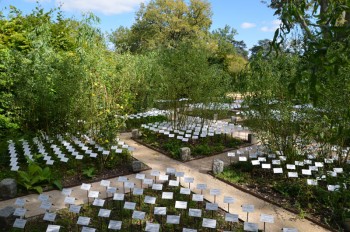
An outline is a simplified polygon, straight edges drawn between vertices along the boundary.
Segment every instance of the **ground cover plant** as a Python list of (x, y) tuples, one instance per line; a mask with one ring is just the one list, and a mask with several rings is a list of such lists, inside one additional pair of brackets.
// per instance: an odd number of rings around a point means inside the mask
[(350, 194), (348, 182), (350, 165), (340, 166), (333, 158), (322, 159), (313, 154), (299, 155), (298, 159), (293, 161), (288, 157), (271, 153), (266, 154), (254, 151), (250, 151), (248, 157), (238, 154), (240, 160), (227, 166), (224, 171), (216, 176), (227, 181), (244, 187), (247, 191), (255, 193), (266, 199), (279, 204), (298, 213), (300, 217), (311, 216), (315, 218), (319, 221), (333, 228), (342, 229), (345, 218), (349, 217), (349, 206)]

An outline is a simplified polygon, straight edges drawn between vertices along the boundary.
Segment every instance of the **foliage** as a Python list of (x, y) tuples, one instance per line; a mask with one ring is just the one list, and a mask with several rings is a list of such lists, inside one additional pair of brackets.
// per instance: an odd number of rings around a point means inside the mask
[(59, 189), (63, 188), (62, 187), (60, 180), (56, 177), (53, 174), (49, 167), (42, 168), (37, 164), (33, 161), (28, 160), (29, 162), (27, 169), (27, 171), (18, 171), (17, 181), (19, 185), (23, 186), (27, 191), (30, 190), (34, 190), (39, 193), (43, 193), (43, 186), (52, 185), (53, 185)]
[(88, 178), (92, 178), (96, 175), (96, 171), (94, 167), (88, 167), (90, 168), (86, 168), (82, 170), (82, 174), (86, 177)]
[(125, 123), (125, 126), (127, 130), (135, 129), (136, 128), (140, 128), (142, 124), (146, 124), (150, 123), (166, 121), (167, 119), (167, 117), (163, 115), (159, 115), (157, 116), (152, 116), (137, 118), (128, 118)]

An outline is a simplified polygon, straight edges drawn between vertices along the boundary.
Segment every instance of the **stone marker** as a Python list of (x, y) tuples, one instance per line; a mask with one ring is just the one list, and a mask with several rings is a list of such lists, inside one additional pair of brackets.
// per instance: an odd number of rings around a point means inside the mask
[(214, 159), (213, 163), (212, 170), (214, 174), (218, 174), (222, 172), (223, 172), (224, 168), (224, 162), (222, 160), (218, 159)]
[(255, 134), (248, 134), (248, 143), (255, 144), (259, 141), (258, 140)]
[(2, 228), (0, 228), (5, 230), (3, 231), (7, 231), (7, 229), (9, 230), (12, 226), (14, 222), (16, 217), (12, 215), (15, 211), (15, 208), (10, 206), (7, 206), (7, 207), (0, 209), (0, 224)]
[(180, 152), (182, 162), (183, 161), (187, 161), (191, 159), (191, 151), (189, 147), (182, 147), (181, 149), (180, 147)]
[(138, 172), (142, 171), (145, 167), (144, 163), (140, 161), (136, 160), (138, 161), (133, 161), (132, 164), (132, 168), (133, 172)]
[(17, 192), (17, 184), (15, 180), (11, 178), (5, 178), (7, 179), (3, 179), (0, 183), (0, 198), (6, 199), (10, 198), (14, 198), (16, 196)]
[(140, 135), (140, 133), (138, 129), (133, 129), (132, 132), (132, 139), (139, 139)]

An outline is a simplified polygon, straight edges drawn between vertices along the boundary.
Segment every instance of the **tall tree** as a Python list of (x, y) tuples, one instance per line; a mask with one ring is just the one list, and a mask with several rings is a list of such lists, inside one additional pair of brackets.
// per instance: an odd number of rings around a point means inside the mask
[(136, 15), (136, 21), (129, 31), (120, 27), (112, 36), (112, 40), (117, 48), (124, 48), (128, 49), (132, 52), (140, 52), (154, 49), (160, 45), (173, 47), (180, 41), (193, 38), (202, 38), (206, 36), (211, 25), (211, 18), (212, 14), (209, 2), (205, 0), (190, 0), (188, 4), (183, 0), (151, 0), (147, 5), (142, 4)]

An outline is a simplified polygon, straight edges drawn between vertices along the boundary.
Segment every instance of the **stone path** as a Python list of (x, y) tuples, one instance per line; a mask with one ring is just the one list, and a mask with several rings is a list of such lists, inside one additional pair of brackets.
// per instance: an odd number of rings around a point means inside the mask
[[(296, 228), (301, 232), (329, 231), (307, 220), (298, 218), (298, 216), (283, 209), (239, 190), (223, 182), (218, 180), (207, 174), (207, 171), (211, 170), (212, 160), (218, 158), (225, 161), (225, 163), (230, 162), (225, 153), (214, 156), (188, 162), (184, 163), (171, 159), (164, 155), (139, 144), (130, 139), (131, 133), (125, 133), (119, 137), (129, 145), (136, 148), (132, 155), (137, 159), (145, 163), (153, 169), (158, 170), (164, 173), (167, 167), (171, 167), (179, 171), (185, 172), (185, 175), (194, 178), (194, 182), (191, 186), (191, 190), (196, 193), (200, 191), (194, 188), (200, 183), (207, 183), (209, 189), (221, 189), (221, 195), (216, 198), (216, 201), (222, 209), (228, 210), (227, 204), (222, 203), (224, 196), (231, 196), (235, 198), (235, 203), (230, 205), (230, 213), (239, 214), (240, 219), (245, 220), (247, 215), (241, 211), (241, 204), (253, 204), (255, 207), (255, 211), (249, 214), (249, 222), (259, 223), (259, 229), (263, 229), (263, 223), (259, 222), (260, 214), (270, 214), (275, 216), (275, 224), (266, 224), (266, 231), (280, 231), (284, 227), (292, 227)], [(39, 209), (40, 202), (37, 200), (38, 196), (36, 193), (23, 197), (29, 202), (25, 205), (28, 210), (25, 217), (29, 217), (45, 213), (44, 209)], [(61, 209), (66, 207), (63, 203), (64, 197), (60, 191), (56, 190), (44, 193), (49, 195), (54, 205), (52, 209)], [(79, 186), (73, 188), (72, 196), (78, 199), (84, 199), (76, 203), (85, 203), (87, 200), (86, 191), (82, 191)], [(100, 186), (100, 181), (92, 184), (91, 190), (101, 191), (100, 199), (105, 197), (105, 188)], [(14, 206), (15, 199), (0, 202), (0, 208), (8, 206)], [(213, 202), (213, 196), (209, 195), (209, 190), (205, 190), (203, 194), (206, 200)], [(116, 177), (111, 180), (111, 186), (122, 188), (121, 183), (117, 183)], [(134, 179), (135, 174), (127, 177), (139, 186), (141, 181)], [(188, 184), (184, 183), (181, 177), (181, 185), (188, 187)], [(143, 172), (150, 175), (150, 170)]]

